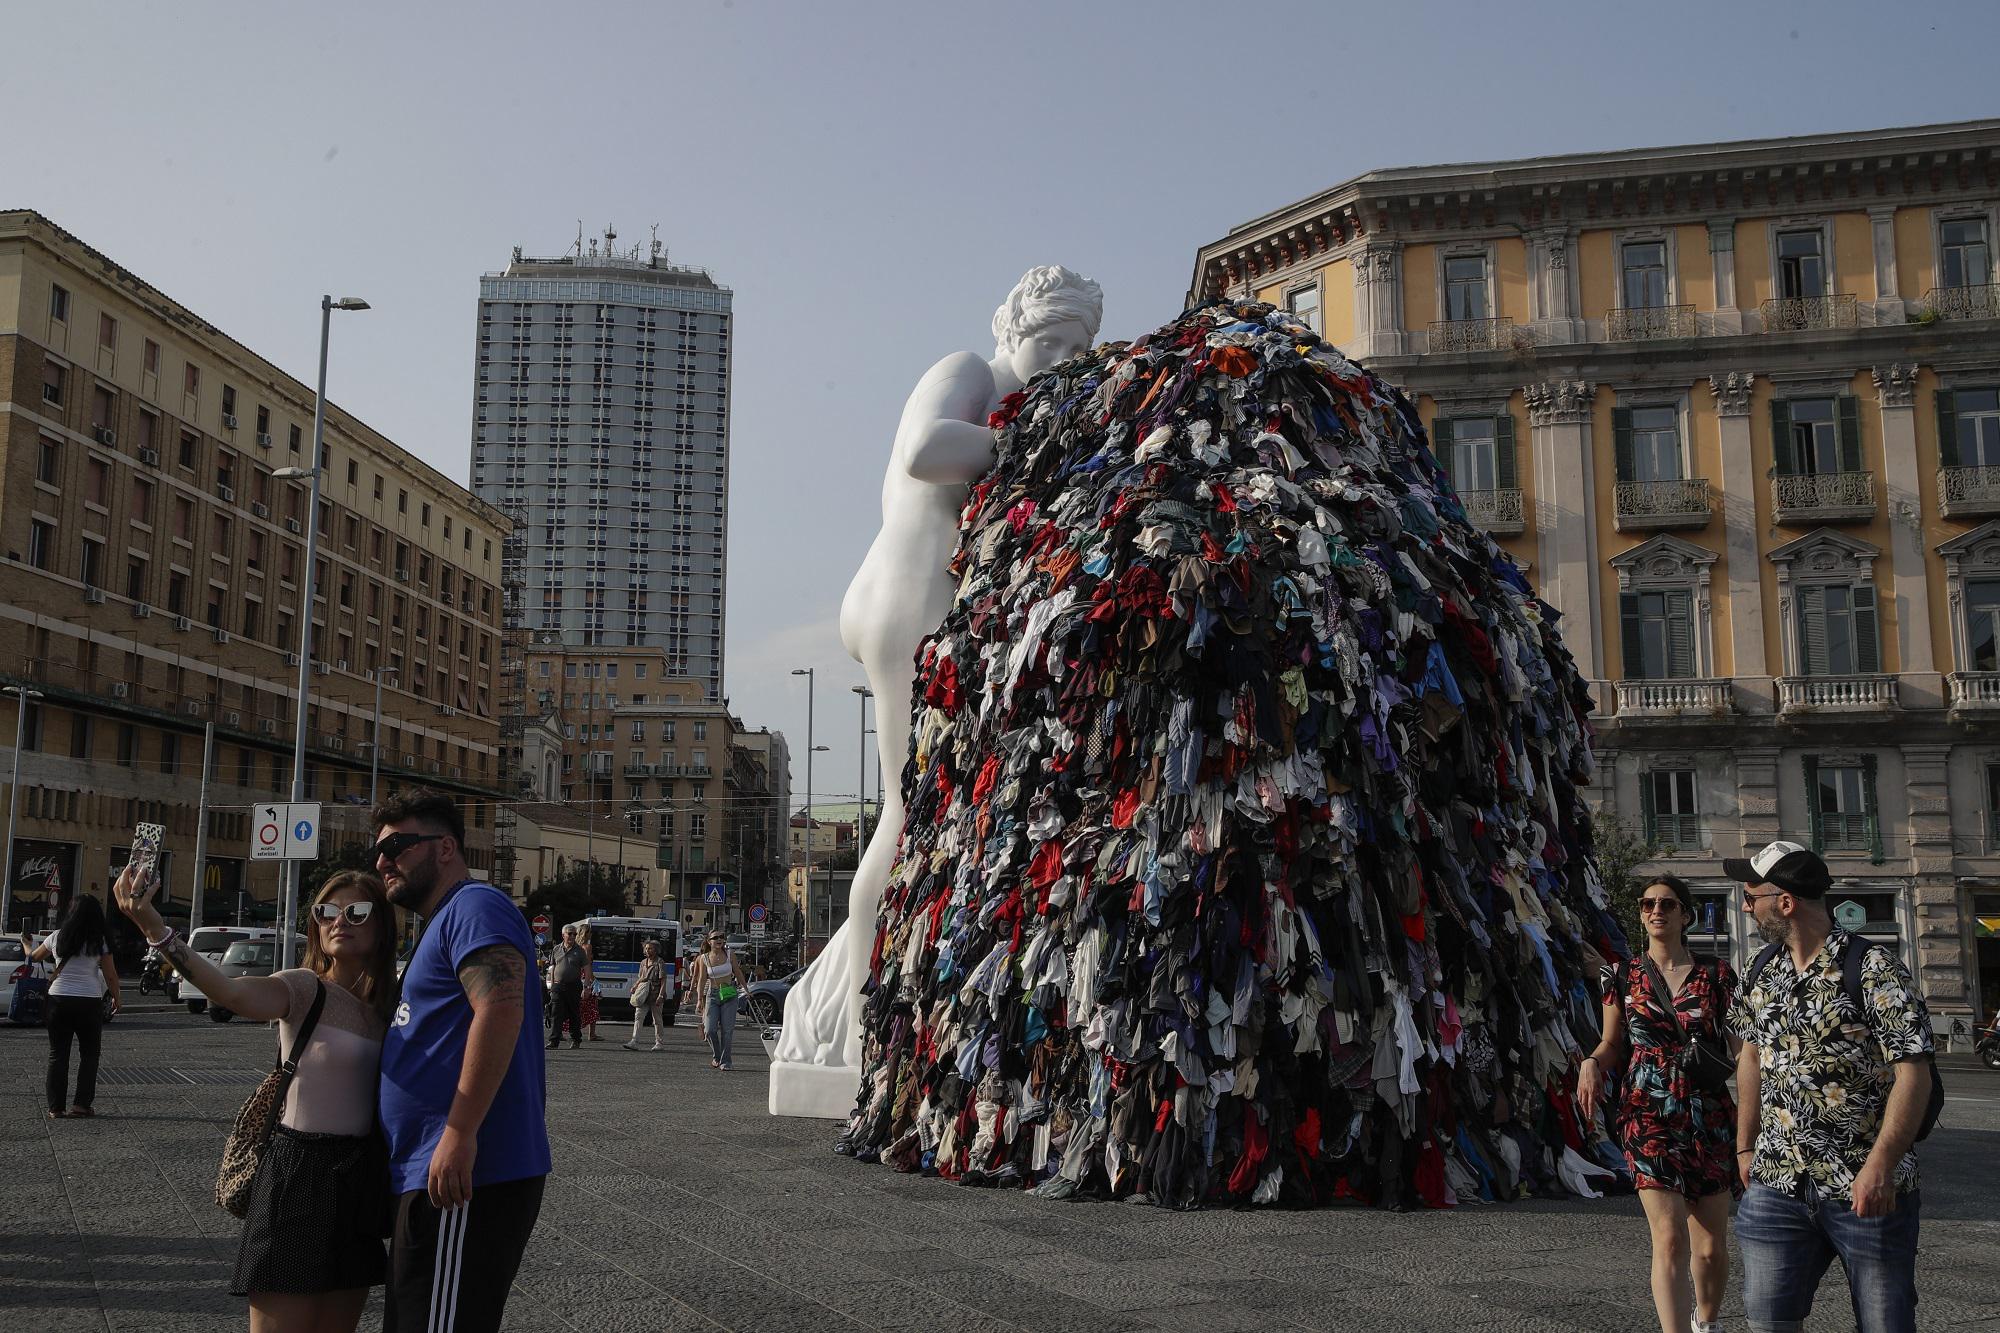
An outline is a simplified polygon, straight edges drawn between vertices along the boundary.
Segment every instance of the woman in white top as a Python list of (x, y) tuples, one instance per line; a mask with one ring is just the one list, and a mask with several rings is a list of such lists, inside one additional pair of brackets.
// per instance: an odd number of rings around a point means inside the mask
[(726, 1071), (732, 1069), (733, 1037), (736, 1015), (744, 984), (743, 967), (728, 950), (726, 933), (715, 931), (707, 936), (704, 952), (694, 962), (692, 983), (697, 995), (702, 1026), (711, 1048), (711, 1067)]
[(114, 1014), (120, 1005), (120, 986), (111, 952), (104, 906), (97, 898), (79, 894), (56, 932), (28, 950), (31, 963), (53, 959), (57, 968), (47, 994), (47, 1026), (50, 1048), (45, 1085), (48, 1119), (63, 1118), (70, 1049), (73, 1041), (80, 1050), (75, 1096), (66, 1115), (78, 1118), (92, 1117), (104, 1017), (103, 998), (109, 993)]
[(119, 905), (145, 935), (211, 1001), (252, 1020), (279, 1020), (279, 1056), (291, 1050), (318, 1000), (320, 1007), (289, 1088), (284, 1107), (252, 1186), (231, 1291), (249, 1298), (252, 1333), (350, 1333), (358, 1325), (370, 1287), (384, 1283), (387, 1263), (383, 1242), (389, 1207), (387, 1160), (375, 1128), (381, 1045), (396, 1002), (394, 910), (379, 879), (371, 872), (345, 871), (328, 878), (312, 903), (304, 966), (265, 977), (227, 977), (166, 926), (151, 902), (158, 880), (135, 884), (127, 873), (115, 885)]

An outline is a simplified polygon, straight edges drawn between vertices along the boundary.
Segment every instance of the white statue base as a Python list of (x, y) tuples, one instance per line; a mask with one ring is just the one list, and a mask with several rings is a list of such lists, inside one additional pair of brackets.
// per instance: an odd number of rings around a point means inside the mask
[(770, 1068), (768, 1111), (772, 1115), (844, 1121), (855, 1107), (862, 1072), (856, 1067), (774, 1060)]

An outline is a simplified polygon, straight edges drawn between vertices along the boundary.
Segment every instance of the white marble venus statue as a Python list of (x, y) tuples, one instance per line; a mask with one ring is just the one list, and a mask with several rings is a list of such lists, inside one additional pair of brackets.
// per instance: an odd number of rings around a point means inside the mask
[(990, 361), (968, 352), (953, 353), (932, 366), (907, 398), (896, 432), (882, 490), (882, 526), (843, 600), (839, 625), (844, 647), (864, 668), (877, 703), (877, 743), (886, 800), (852, 883), (847, 920), (791, 992), (771, 1074), (770, 1113), (836, 1119), (852, 1111), (861, 1076), (860, 1006), (882, 893), (892, 867), (905, 814), (899, 777), (907, 761), (916, 651), (949, 611), (955, 586), (946, 572), (957, 546), (960, 517), (970, 486), (994, 464), (993, 435), (986, 421), (1002, 399), (1051, 366), (1090, 348), (1102, 319), (1100, 286), (1060, 265), (1030, 268), (993, 315), (996, 350)]

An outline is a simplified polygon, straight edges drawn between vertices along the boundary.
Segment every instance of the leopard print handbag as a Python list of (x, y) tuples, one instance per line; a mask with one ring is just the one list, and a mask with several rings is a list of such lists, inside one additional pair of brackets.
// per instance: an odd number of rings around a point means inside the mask
[(247, 1217), (254, 1181), (279, 1118), (300, 1057), (312, 1035), (325, 1003), (325, 985), (316, 978), (315, 999), (284, 1060), (266, 1076), (239, 1109), (224, 1148), (214, 1193), (218, 1205), (237, 1219)]

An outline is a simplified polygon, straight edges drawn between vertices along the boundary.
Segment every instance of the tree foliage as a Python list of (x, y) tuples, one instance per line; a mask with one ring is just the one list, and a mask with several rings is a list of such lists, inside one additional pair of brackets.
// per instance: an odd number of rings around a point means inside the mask
[(618, 867), (600, 864), (583, 864), (571, 867), (539, 884), (525, 899), (521, 909), (529, 919), (545, 911), (559, 927), (599, 912), (615, 915), (629, 915), (630, 905)]
[(1635, 951), (1642, 947), (1645, 936), (1640, 924), (1637, 901), (1642, 884), (1636, 872), (1640, 865), (1653, 859), (1661, 849), (1627, 823), (1614, 817), (1604, 816), (1594, 822), (1593, 831), (1594, 854), (1613, 915)]

